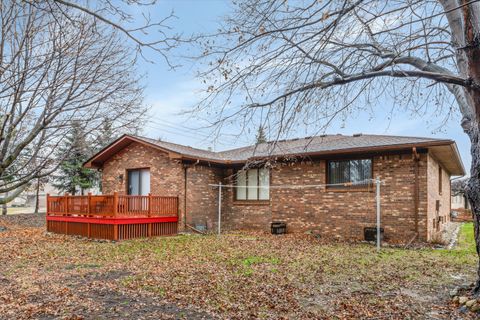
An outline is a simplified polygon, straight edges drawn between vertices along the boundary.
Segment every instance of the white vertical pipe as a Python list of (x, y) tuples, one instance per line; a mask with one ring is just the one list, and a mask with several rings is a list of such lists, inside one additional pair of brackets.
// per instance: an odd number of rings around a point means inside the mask
[(380, 179), (377, 175), (376, 182), (376, 199), (377, 227), (377, 252), (379, 252), (381, 247), (381, 222), (380, 217), (381, 213), (380, 200)]
[(218, 188), (219, 188), (218, 203), (218, 235), (222, 234), (221, 233), (221, 213), (222, 195), (222, 184), (220, 181)]

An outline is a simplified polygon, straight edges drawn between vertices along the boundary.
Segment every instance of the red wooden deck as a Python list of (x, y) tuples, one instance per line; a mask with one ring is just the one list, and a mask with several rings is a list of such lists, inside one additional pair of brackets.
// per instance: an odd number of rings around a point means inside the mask
[(151, 195), (145, 196), (139, 196), (119, 195), (115, 192), (113, 195), (61, 196), (53, 196), (47, 195), (47, 231), (62, 234), (82, 236), (97, 239), (119, 240), (166, 235), (173, 235), (177, 233), (178, 215), (178, 197), (164, 197)]

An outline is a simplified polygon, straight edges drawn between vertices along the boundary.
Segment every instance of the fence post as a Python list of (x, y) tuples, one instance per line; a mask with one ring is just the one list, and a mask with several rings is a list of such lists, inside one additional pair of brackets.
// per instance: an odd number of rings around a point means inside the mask
[(222, 182), (220, 182), (218, 188), (219, 188), (218, 199), (218, 235), (222, 234), (221, 233), (221, 215), (222, 197)]
[(92, 195), (90, 191), (87, 195), (87, 216), (91, 216), (91, 195)]
[(377, 252), (380, 252), (381, 246), (381, 217), (380, 194), (380, 186), (381, 182), (379, 176), (377, 176), (376, 181), (376, 210), (377, 218), (376, 216), (377, 224)]
[(118, 212), (118, 192), (115, 191), (113, 197), (114, 195), (113, 204), (113, 216), (116, 217)]
[(150, 192), (148, 195), (148, 217), (152, 216), (151, 215), (151, 208), (152, 210), (151, 206), (152, 196)]
[(50, 209), (50, 204), (49, 206), (50, 200), (50, 195), (48, 192), (46, 195), (46, 215), (49, 215), (50, 212), (48, 211), (52, 211)]
[[(174, 198), (175, 211), (176, 211), (177, 220), (179, 219), (180, 215), (179, 200), (178, 196)], [(184, 214), (184, 221), (186, 224), (186, 212), (182, 213)]]
[[(68, 215), (68, 193), (65, 193), (64, 196), (64, 211), (63, 215)], [(65, 234), (68, 235), (68, 222), (66, 221), (64, 222), (65, 226)]]
[(68, 199), (69, 193), (65, 193), (64, 196), (64, 211), (63, 215), (68, 215), (69, 210), (68, 209)]

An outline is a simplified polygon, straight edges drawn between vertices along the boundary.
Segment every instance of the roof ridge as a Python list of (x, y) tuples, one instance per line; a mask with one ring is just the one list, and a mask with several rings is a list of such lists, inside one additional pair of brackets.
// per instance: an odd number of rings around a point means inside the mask
[[(429, 137), (411, 136), (394, 135), (382, 134), (376, 134), (362, 133), (362, 136), (366, 136), (385, 137), (404, 138), (411, 138), (422, 139), (439, 141), (446, 140), (450, 140), (452, 139), (435, 138)], [(348, 137), (350, 136), (345, 136)]]
[(173, 145), (185, 148), (187, 148), (199, 151), (212, 153), (217, 154), (218, 152), (200, 148), (190, 146), (182, 144), (180, 144), (168, 141), (160, 140), (158, 140), (151, 138), (135, 135), (129, 135), (139, 139), (148, 141), (149, 142), (157, 144), (157, 143), (160, 144), (164, 143)]
[(282, 140), (276, 140), (268, 141), (264, 143), (257, 144), (253, 144), (237, 148), (229, 149), (221, 151), (214, 151), (210, 150), (176, 143), (168, 141), (161, 140), (157, 140), (152, 138), (136, 135), (130, 134), (130, 136), (147, 141), (151, 143), (159, 144), (169, 144), (175, 146), (208, 153), (221, 157), (230, 154), (230, 153), (255, 148), (259, 146), (267, 146), (276, 143), (277, 145), (281, 143), (286, 143), (294, 141), (303, 140), (314, 140), (315, 138), (336, 137), (340, 139), (346, 139), (354, 137), (356, 138), (361, 137), (376, 137), (399, 138), (407, 138), (422, 139), (434, 141), (441, 141), (443, 140), (454, 141), (450, 139), (433, 138), (429, 137), (407, 136), (390, 135), (382, 134), (367, 134), (362, 133), (361, 135), (357, 136), (346, 135), (340, 134), (325, 134), (313, 136), (309, 136)]
[(310, 136), (300, 137), (288, 139), (273, 140), (258, 144), (252, 144), (247, 146), (230, 149), (229, 149), (217, 152), (220, 153), (224, 153), (232, 151), (237, 151), (239, 150), (251, 148), (260, 145), (266, 145), (271, 144), (277, 142), (281, 142), (281, 143), (294, 141), (301, 140), (306, 140), (321, 137), (332, 137), (334, 136), (349, 137), (341, 134), (324, 134), (326, 135)]

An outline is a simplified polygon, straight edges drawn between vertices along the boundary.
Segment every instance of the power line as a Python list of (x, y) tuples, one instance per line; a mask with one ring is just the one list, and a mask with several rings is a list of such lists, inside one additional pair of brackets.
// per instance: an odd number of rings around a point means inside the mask
[[(205, 139), (209, 139), (215, 136), (199, 132), (192, 129), (193, 132), (185, 132), (185, 129), (176, 127), (172, 125), (168, 125), (159, 123), (155, 123), (154, 121), (148, 121), (152, 124), (147, 124), (147, 126), (153, 129), (164, 131), (169, 133), (196, 139), (200, 138), (199, 136)], [(220, 139), (216, 139), (217, 142), (223, 145), (235, 145), (241, 142), (251, 146), (251, 143), (245, 140), (241, 139), (233, 139), (229, 138), (229, 139), (222, 138)], [(224, 136), (227, 134), (220, 134), (220, 136)], [(167, 126), (167, 128), (164, 127)]]
[[(190, 127), (180, 124), (176, 123), (163, 119), (153, 116), (157, 120), (155, 121), (150, 120), (150, 122), (154, 123), (155, 124), (168, 126), (172, 128), (177, 129), (187, 130), (192, 132), (196, 135), (202, 135), (209, 138), (211, 137), (211, 135), (204, 133), (198, 131), (202, 130), (206, 130), (208, 128), (194, 128)], [(238, 143), (238, 141), (245, 143), (249, 145), (251, 144), (251, 142), (246, 140), (240, 139), (235, 139), (234, 143)], [(236, 136), (233, 134), (229, 134), (221, 133), (218, 135), (225, 136)], [(164, 123), (157, 123), (157, 121), (162, 122)], [(231, 141), (232, 143), (232, 140), (228, 140)]]
[(215, 144), (219, 144), (225, 146), (230, 146), (234, 145), (239, 142), (235, 142), (231, 141), (227, 142), (225, 140), (221, 140), (217, 139), (216, 141), (208, 141), (207, 138), (209, 137), (203, 137), (196, 135), (190, 133), (184, 132), (173, 131), (162, 127), (159, 127), (147, 124), (146, 126), (152, 129), (157, 130), (164, 132), (191, 139), (195, 139), (197, 141), (202, 141), (211, 143)]

